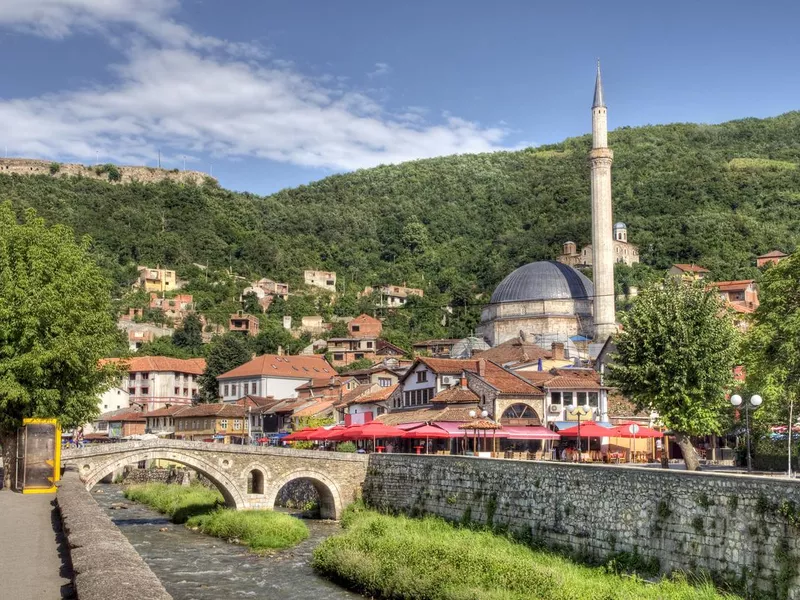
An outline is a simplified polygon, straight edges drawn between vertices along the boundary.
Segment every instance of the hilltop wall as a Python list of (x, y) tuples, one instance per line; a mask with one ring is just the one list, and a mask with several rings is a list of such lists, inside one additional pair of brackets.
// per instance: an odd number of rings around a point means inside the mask
[[(207, 174), (197, 171), (185, 171), (161, 169), (152, 167), (134, 166), (115, 166), (121, 176), (120, 181), (111, 181), (107, 172), (98, 173), (98, 169), (101, 165), (88, 166), (79, 164), (63, 163), (33, 159), (17, 158), (0, 158), (0, 174), (37, 175), (45, 175), (53, 177), (63, 177), (76, 176), (107, 181), (114, 183), (129, 183), (133, 182), (148, 183), (155, 183), (166, 180), (182, 183), (202, 184), (206, 178), (212, 178)], [(58, 165), (58, 169), (53, 173), (51, 169), (51, 165)]]

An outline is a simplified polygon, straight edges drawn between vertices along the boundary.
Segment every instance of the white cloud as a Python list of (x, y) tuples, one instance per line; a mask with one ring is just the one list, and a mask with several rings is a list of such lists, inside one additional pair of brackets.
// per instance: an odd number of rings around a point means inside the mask
[(368, 77), (375, 77), (384, 75), (389, 73), (391, 69), (388, 63), (381, 62), (377, 62), (374, 66), (376, 68), (372, 72), (368, 73)]
[[(231, 159), (254, 157), (313, 167), (351, 169), (438, 155), (502, 149), (507, 130), (495, 127), (490, 128), (446, 114), (440, 123), (430, 123), (422, 118), (423, 110), (410, 108), (395, 117), (367, 94), (302, 75), (288, 62), (254, 63), (246, 46), (234, 57), (236, 44), (198, 35), (168, 17), (176, 6), (175, 1), (151, 0), (1, 0), (0, 27), (3, 23), (51, 37), (62, 37), (78, 30), (101, 29), (110, 23), (126, 23), (152, 43), (130, 46), (125, 64), (114, 67), (115, 81), (107, 86), (55, 93), (33, 98), (0, 100), (0, 123), (4, 123), (4, 140), (15, 154), (93, 161), (96, 152), (117, 162), (152, 164), (159, 148), (175, 156), (210, 154)], [(140, 9), (133, 21), (127, 12), (135, 3)], [(30, 10), (35, 5), (47, 13)], [(227, 52), (208, 52), (219, 48)]]

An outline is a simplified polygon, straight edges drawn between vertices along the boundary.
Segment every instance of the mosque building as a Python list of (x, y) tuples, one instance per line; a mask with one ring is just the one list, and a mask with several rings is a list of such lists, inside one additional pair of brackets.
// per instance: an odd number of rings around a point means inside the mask
[[(484, 307), (477, 333), (493, 347), (518, 336), (548, 348), (552, 342), (564, 342), (578, 338), (588, 338), (600, 343), (604, 342), (617, 330), (614, 300), (614, 267), (615, 259), (616, 248), (633, 249), (638, 263), (638, 250), (627, 243), (627, 230), (622, 223), (612, 229), (611, 167), (614, 153), (607, 145), (607, 108), (605, 104), (599, 63), (598, 61), (592, 115), (593, 144), (589, 155), (591, 168), (592, 243), (586, 255), (593, 270), (593, 282), (566, 261), (538, 261), (521, 266), (506, 277), (496, 288), (488, 305)], [(570, 249), (579, 257), (584, 253), (575, 252), (574, 243)]]

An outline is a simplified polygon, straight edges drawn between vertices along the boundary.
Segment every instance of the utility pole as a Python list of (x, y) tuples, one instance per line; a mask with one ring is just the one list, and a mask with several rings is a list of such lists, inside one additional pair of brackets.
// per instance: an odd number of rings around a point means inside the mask
[(183, 170), (185, 173), (186, 169), (186, 157), (184, 154), (183, 159)]
[(158, 153), (158, 168), (160, 169), (162, 168), (161, 157), (161, 153), (159, 148)]

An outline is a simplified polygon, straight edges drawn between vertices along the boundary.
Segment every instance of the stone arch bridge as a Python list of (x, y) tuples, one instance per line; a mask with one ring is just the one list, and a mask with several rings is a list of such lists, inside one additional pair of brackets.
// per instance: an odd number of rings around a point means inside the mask
[(146, 460), (163, 459), (184, 465), (202, 474), (215, 484), (223, 495), (228, 506), (237, 509), (273, 509), (279, 490), (291, 480), (308, 479), (319, 492), (322, 518), (339, 519), (343, 509), (357, 497), (367, 472), (368, 456), (361, 454), (300, 450), (270, 447), (246, 446), (162, 439), (149, 441), (136, 441), (96, 445), (78, 449), (69, 449), (62, 452), (62, 465), (74, 467), (88, 490), (104, 478), (127, 465)]

